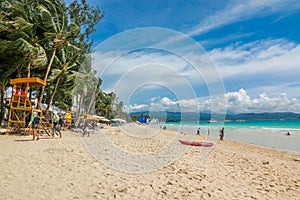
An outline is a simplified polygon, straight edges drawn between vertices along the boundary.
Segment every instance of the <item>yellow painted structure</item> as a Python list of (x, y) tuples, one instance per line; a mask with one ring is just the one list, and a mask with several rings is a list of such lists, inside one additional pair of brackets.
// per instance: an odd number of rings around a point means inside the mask
[(43, 86), (46, 86), (46, 82), (36, 77), (32, 77), (28, 78), (21, 78), (11, 79), (10, 82), (13, 88), (12, 91), (12, 95), (11, 99), (9, 116), (8, 121), (7, 134), (16, 133), (22, 131), (29, 133), (31, 130), (31, 125), (28, 127), (29, 122), (33, 111), (37, 112), (37, 114), (40, 118), (39, 127), (40, 130), (42, 128), (50, 137), (51, 133), (50, 129), (52, 125), (50, 124), (48, 120), (44, 115), (42, 111), (41, 107), (39, 103), (36, 105), (32, 105), (30, 98), (28, 96), (28, 91), (36, 91), (36, 94), (38, 94), (38, 90)]

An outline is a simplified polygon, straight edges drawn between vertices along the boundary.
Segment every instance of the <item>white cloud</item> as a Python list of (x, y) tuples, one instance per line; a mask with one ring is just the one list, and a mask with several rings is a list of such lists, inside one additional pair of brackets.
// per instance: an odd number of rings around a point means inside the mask
[[(204, 84), (203, 78), (205, 79), (206, 83), (220, 81), (221, 79), (215, 66), (212, 62), (208, 54), (196, 54), (192, 52), (189, 53), (190, 62), (195, 63), (201, 67), (192, 66), (183, 58), (174, 54), (163, 52), (159, 50), (149, 52), (141, 50), (137, 52), (132, 52), (124, 55), (115, 60), (115, 54), (111, 53), (101, 54), (97, 52), (93, 55), (96, 69), (100, 69), (101, 73), (99, 75), (104, 81), (102, 86), (105, 91), (113, 91), (117, 89), (119, 92), (126, 93), (131, 92), (127, 90), (141, 86), (148, 83), (155, 84), (176, 90), (178, 90), (173, 88), (181, 88), (181, 91), (192, 91), (185, 88), (187, 87), (192, 88), (195, 83), (200, 84)], [(104, 71), (103, 67), (108, 63), (110, 63)]]
[(288, 98), (287, 94), (283, 93), (271, 98), (267, 93), (262, 93), (256, 98), (251, 98), (247, 93), (245, 89), (241, 88), (239, 91), (229, 92), (221, 96), (195, 99), (170, 100), (168, 97), (156, 98), (156, 102), (148, 105), (130, 105), (130, 108), (135, 108), (135, 111), (144, 111), (149, 109), (154, 110), (160, 110), (190, 112), (211, 111), (213, 102), (218, 102), (213, 109), (214, 112), (222, 112), (225, 107), (228, 112), (239, 113), (244, 113), (253, 112), (257, 113), (266, 112), (287, 112), (287, 111), (299, 113), (300, 109), (300, 100), (296, 98)]
[(130, 112), (143, 111), (149, 111), (147, 110), (154, 111), (173, 111), (178, 112), (176, 111), (187, 112), (200, 112), (200, 108), (196, 99), (187, 99), (177, 100), (173, 100), (168, 97), (155, 97), (151, 100), (150, 100), (149, 104), (140, 104), (129, 105), (128, 107), (130, 110)]
[[(226, 98), (230, 99), (228, 103), (227, 108), (237, 112), (244, 111), (244, 107), (251, 105), (248, 109), (251, 110), (252, 106), (255, 111), (267, 109), (279, 109), (274, 104), (274, 98), (280, 93), (286, 93), (286, 98), (300, 97), (299, 73), (300, 59), (300, 46), (283, 38), (277, 39), (270, 39), (260, 40), (248, 43), (239, 42), (223, 48), (214, 49), (209, 53), (214, 62), (217, 66), (225, 83), (226, 88), (232, 91), (239, 87), (247, 88), (247, 94), (244, 90), (227, 94)], [(156, 97), (163, 95), (157, 93), (149, 97), (152, 109), (160, 109), (169, 108), (175, 110), (178, 103), (184, 111), (192, 110), (197, 107), (201, 110), (211, 110), (212, 100), (207, 99), (200, 104), (188, 98), (197, 98), (193, 92), (199, 89), (199, 85), (205, 85), (209, 86), (213, 82), (209, 82), (219, 75), (217, 70), (211, 72), (212, 63), (205, 54), (198, 55), (191, 52), (189, 56), (196, 62), (202, 66), (200, 74), (193, 67), (180, 57), (175, 55), (158, 51), (146, 52), (141, 51), (129, 54), (116, 60), (105, 72), (103, 85), (105, 91), (114, 91), (121, 100), (125, 96), (127, 100), (134, 90), (144, 89), (167, 88), (177, 96), (181, 95), (178, 101), (174, 101), (167, 99)], [(96, 57), (97, 65), (112, 59), (114, 53), (103, 56)], [(265, 93), (272, 96), (273, 101), (262, 96), (252, 102), (248, 93), (254, 96)], [(255, 101), (263, 102), (264, 108), (258, 109)], [(135, 106), (129, 109), (149, 109), (145, 105), (141, 108)], [(214, 103), (222, 108), (222, 102)], [(290, 110), (294, 110), (285, 106), (283, 107)], [(292, 87), (289, 85), (297, 85)]]
[(181, 71), (188, 63), (182, 59), (178, 56), (170, 54), (165, 53), (159, 50), (155, 52), (144, 52), (144, 51), (128, 53), (116, 59), (114, 54), (118, 54), (112, 52), (104, 54), (99, 52), (95, 52), (93, 56), (96, 69), (103, 69), (106, 65), (105, 75), (112, 76), (121, 75), (129, 72), (135, 69), (140, 66), (147, 64), (151, 64), (155, 65), (157, 64), (171, 67), (177, 71)]
[(265, 112), (288, 112), (286, 111), (295, 112), (299, 112), (300, 106), (300, 100), (295, 98), (288, 98), (286, 93), (282, 93), (277, 95), (278, 96), (271, 97), (266, 93), (262, 93), (256, 98), (251, 98), (247, 93), (246, 89), (241, 89), (236, 92), (229, 92), (224, 95), (224, 97), (217, 97), (214, 100), (218, 101), (221, 98), (225, 98), (225, 104), (219, 106), (225, 106), (227, 111), (237, 113), (241, 113), (254, 112), (258, 113)]
[(217, 38), (212, 38), (199, 41), (197, 42), (200, 44), (207, 47), (208, 46), (212, 45), (216, 45), (221, 44), (227, 42), (239, 40), (239, 39), (251, 36), (255, 34), (255, 32), (251, 32), (247, 33), (236, 33), (228, 35), (218, 35)]
[[(219, 90), (219, 94), (225, 94), (220, 85), (213, 85), (220, 80), (220, 73), (228, 91), (234, 91), (242, 87), (247, 89), (227, 94), (226, 98), (231, 99), (226, 104), (227, 108), (238, 112), (243, 111), (245, 107), (259, 111), (258, 107), (254, 102), (259, 101), (263, 106), (262, 110), (266, 109), (273, 110), (279, 109), (277, 99), (287, 102), (286, 99), (280, 99), (276, 94), (285, 92), (287, 99), (300, 96), (299, 73), (300, 59), (300, 45), (283, 38), (274, 39), (268, 38), (247, 43), (239, 42), (229, 45), (223, 48), (216, 48), (209, 52), (210, 57), (202, 51), (182, 51), (187, 54), (180, 56), (162, 50), (150, 49), (142, 49), (122, 54), (121, 49), (114, 52), (102, 53), (96, 52), (94, 58), (94, 65), (100, 69), (101, 77), (104, 81), (102, 87), (106, 91), (114, 91), (123, 103), (136, 103), (139, 101), (129, 101), (131, 95), (136, 91), (140, 92), (143, 88), (145, 93), (151, 91), (151, 95), (135, 95), (140, 99), (151, 99), (151, 108), (156, 109), (169, 108), (174, 110), (178, 104), (185, 110), (191, 110), (197, 107), (202, 110), (210, 110), (213, 100), (207, 99), (200, 104), (193, 100), (200, 96), (203, 88), (210, 92), (212, 96), (217, 95), (211, 89)], [(172, 97), (161, 93), (161, 88), (169, 89), (169, 93), (174, 94), (179, 100), (171, 100)], [(213, 106), (217, 108), (225, 105), (220, 100)], [(145, 109), (145, 106), (139, 108), (137, 104), (131, 109)], [(257, 95), (267, 93), (255, 99), (249, 98)], [(168, 99), (161, 98), (155, 99), (158, 95), (168, 97)], [(294, 109), (287, 107), (285, 103), (282, 107), (289, 109)], [(189, 58), (190, 64), (183, 58)], [(200, 66), (200, 68), (195, 68), (192, 64)], [(104, 66), (108, 67), (103, 71)]]
[(285, 39), (268, 39), (251, 42), (252, 43), (236, 43), (223, 48), (218, 48), (211, 51), (210, 54), (217, 66), (221, 74), (227, 89), (237, 88), (236, 84), (245, 84), (238, 87), (243, 87), (250, 88), (251, 94), (257, 95), (258, 92), (279, 93), (286, 92), (291, 97), (300, 97), (300, 89), (299, 85), (296, 87), (291, 87), (290, 85), (299, 83), (300, 60), (298, 59), (300, 56), (300, 45), (298, 45)]
[(214, 14), (207, 17), (199, 24), (192, 30), (187, 34), (190, 36), (199, 35), (224, 26), (230, 24), (246, 20), (254, 16), (258, 16), (260, 15), (267, 16), (274, 13), (279, 13), (283, 14), (290, 13), (300, 8), (300, 4), (298, 0), (285, 1), (283, 0), (263, 0), (265, 1), (257, 0), (242, 0), (238, 1), (231, 1), (225, 9), (219, 11)]
[(253, 88), (251, 88), (247, 89), (249, 95), (251, 96), (255, 96), (258, 94), (264, 93), (267, 91), (268, 95), (272, 97), (278, 96), (283, 93), (284, 93), (290, 98), (296, 98), (300, 99), (300, 92), (299, 94), (300, 88), (299, 80), (298, 82), (288, 82), (283, 84), (269, 85), (260, 85)]
[(128, 112), (135, 112), (147, 110), (149, 109), (149, 105), (143, 104), (136, 104), (127, 106), (125, 104), (125, 108), (124, 110)]
[(295, 49), (298, 46), (294, 42), (288, 41), (283, 38), (278, 39), (270, 39), (258, 40), (253, 42), (247, 43), (238, 42), (225, 47), (226, 48), (219, 48), (213, 49), (210, 53), (211, 57), (218, 66), (222, 67), (230, 65), (235, 65), (254, 62), (261, 62), (265, 60), (269, 61), (271, 59), (276, 58), (283, 55), (288, 53)]

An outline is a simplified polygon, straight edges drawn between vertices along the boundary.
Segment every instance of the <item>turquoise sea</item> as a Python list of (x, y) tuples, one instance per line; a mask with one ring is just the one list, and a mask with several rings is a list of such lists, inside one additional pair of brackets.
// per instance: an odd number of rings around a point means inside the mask
[[(218, 122), (214, 122), (208, 123), (207, 121), (199, 122), (167, 122), (163, 124), (168, 128), (166, 129), (175, 130), (181, 133), (195, 134), (199, 127), (202, 135), (209, 135), (218, 139), (219, 131), (224, 126), (225, 134), (225, 140), (228, 139), (241, 142), (277, 149), (291, 152), (300, 153), (300, 119), (286, 119), (284, 120), (255, 120), (237, 121), (223, 122), (225, 123)], [(290, 135), (286, 135), (289, 131)]]

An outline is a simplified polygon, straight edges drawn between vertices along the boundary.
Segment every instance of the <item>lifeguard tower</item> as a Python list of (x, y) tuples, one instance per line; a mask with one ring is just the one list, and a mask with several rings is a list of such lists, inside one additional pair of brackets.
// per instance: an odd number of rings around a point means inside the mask
[(43, 129), (45, 133), (51, 136), (51, 124), (48, 120), (44, 115), (41, 107), (38, 101), (33, 106), (29, 95), (28, 97), (28, 92), (33, 93), (35, 90), (36, 98), (38, 93), (39, 87), (46, 86), (46, 82), (36, 77), (31, 77), (29, 78), (18, 78), (10, 80), (10, 84), (13, 86), (11, 99), (9, 116), (8, 121), (8, 125), (6, 134), (17, 133), (21, 131), (29, 133), (31, 129), (31, 125), (28, 127), (29, 122), (31, 118), (32, 112), (35, 111), (40, 118), (39, 125), (39, 129)]

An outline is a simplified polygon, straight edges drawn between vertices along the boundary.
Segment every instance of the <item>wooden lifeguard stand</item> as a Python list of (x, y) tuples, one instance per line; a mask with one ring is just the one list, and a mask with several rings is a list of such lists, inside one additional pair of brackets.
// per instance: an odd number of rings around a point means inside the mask
[(44, 115), (41, 107), (38, 101), (36, 105), (32, 105), (30, 97), (27, 96), (28, 92), (30, 88), (31, 92), (35, 90), (37, 98), (39, 87), (46, 86), (46, 82), (36, 77), (32, 77), (30, 78), (19, 78), (10, 80), (10, 84), (13, 86), (11, 99), (9, 116), (8, 121), (8, 125), (6, 134), (16, 133), (23, 129), (24, 133), (29, 127), (29, 133), (31, 129), (31, 125), (28, 127), (29, 122), (33, 111), (37, 112), (38, 116), (40, 117), (39, 128), (42, 128), (50, 137), (51, 133), (50, 129), (52, 126)]

